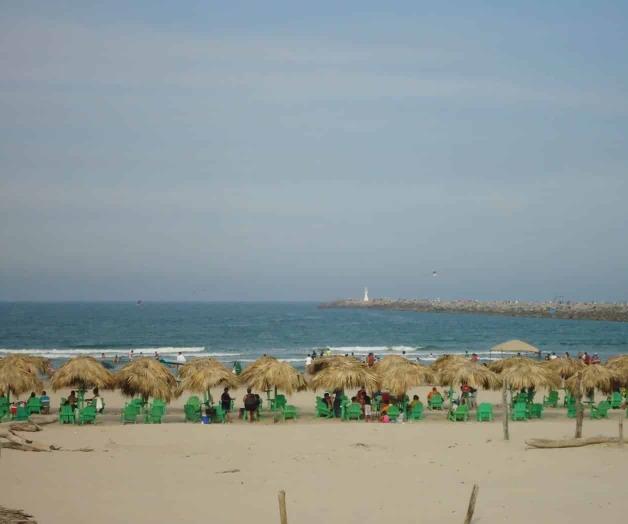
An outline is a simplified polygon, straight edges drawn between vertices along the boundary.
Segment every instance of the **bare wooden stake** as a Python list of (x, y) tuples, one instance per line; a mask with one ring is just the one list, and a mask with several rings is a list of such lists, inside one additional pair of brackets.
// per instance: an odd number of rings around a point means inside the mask
[(286, 524), (288, 523), (285, 497), (285, 491), (281, 490), (278, 494), (279, 507), (280, 519), (280, 524)]
[(623, 411), (621, 411), (619, 417), (619, 436), (618, 438), (620, 447), (623, 447), (624, 443), (623, 432), (623, 427), (624, 415)]
[(504, 410), (502, 422), (503, 422), (503, 436), (504, 440), (509, 440), (509, 420), (507, 392), (507, 385), (505, 380), (502, 387), (502, 396), (503, 410)]
[(470, 524), (472, 520), (475, 508), (476, 501), (479, 488), (477, 484), (474, 484), (469, 501), (467, 512), (465, 517), (464, 524)]

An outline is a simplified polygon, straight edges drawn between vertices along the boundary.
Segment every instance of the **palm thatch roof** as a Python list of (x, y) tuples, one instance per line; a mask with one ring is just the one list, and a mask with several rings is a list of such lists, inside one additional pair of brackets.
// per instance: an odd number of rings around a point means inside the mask
[(517, 339), (513, 339), (502, 343), (495, 346), (491, 348), (491, 351), (495, 352), (522, 353), (540, 353), (539, 349), (526, 342)]
[(5, 395), (11, 393), (19, 396), (25, 392), (41, 390), (43, 385), (37, 374), (29, 364), (19, 359), (13, 359), (8, 357), (0, 360), (0, 394)]
[(494, 389), (498, 389), (501, 385), (501, 380), (499, 375), (492, 371), (487, 367), (472, 361), (466, 360), (457, 364), (452, 363), (443, 369), (438, 374), (439, 381), (442, 385), (455, 386), (466, 384), (473, 388)]
[(157, 398), (168, 401), (172, 398), (177, 384), (175, 378), (169, 370), (155, 359), (147, 357), (143, 357), (132, 361), (126, 365), (114, 375), (116, 386), (119, 387), (123, 394), (127, 396), (132, 396), (139, 395), (145, 398)]
[(263, 356), (258, 359), (252, 364), (246, 368), (239, 378), (241, 382), (254, 389), (261, 391), (267, 391), (274, 387), (281, 390), (290, 396), (294, 391), (305, 389), (307, 385), (301, 373), (300, 373), (288, 363), (280, 361), (273, 357), (267, 356)]
[(450, 366), (455, 366), (468, 361), (468, 359), (459, 355), (451, 355), (447, 354), (441, 356), (436, 359), (434, 363), (429, 367), (435, 372), (439, 372)]
[(195, 359), (188, 362), (179, 369), (179, 374), (180, 382), (178, 390), (180, 392), (185, 390), (200, 393), (204, 393), (217, 386), (224, 386), (233, 388), (237, 388), (240, 384), (238, 377), (217, 360), (208, 357)]
[(529, 358), (525, 357), (516, 356), (513, 357), (502, 359), (491, 362), (488, 366), (491, 370), (497, 373), (501, 373), (505, 369), (523, 364), (538, 364), (538, 362)]
[(401, 356), (399, 360), (390, 356), (377, 363), (375, 369), (380, 389), (387, 390), (395, 395), (399, 395), (403, 394), (410, 389), (417, 386), (433, 383), (434, 376), (430, 368), (409, 361)]
[(360, 360), (353, 356), (333, 355), (335, 356), (325, 356), (314, 359), (311, 368), (311, 373), (315, 374), (322, 370), (326, 368), (331, 367), (338, 365), (343, 365), (360, 364), (361, 362)]
[(628, 387), (628, 355), (621, 355), (616, 357), (611, 358), (605, 366), (612, 371), (616, 376), (616, 380), (621, 384)]
[(355, 389), (363, 386), (371, 391), (377, 389), (377, 374), (374, 370), (356, 359), (349, 357), (333, 357), (328, 359), (327, 363), (315, 373), (310, 383), (312, 390), (323, 389)]
[(106, 389), (113, 389), (115, 382), (113, 375), (97, 360), (90, 356), (80, 356), (71, 359), (66, 362), (58, 369), (54, 373), (51, 379), (51, 384), (54, 391), (63, 388), (77, 388), (84, 389), (95, 387)]
[(50, 367), (50, 362), (48, 358), (24, 354), (12, 353), (0, 360), (0, 366), (2, 362), (6, 363), (19, 362), (27, 367), (32, 373), (44, 375), (49, 373)]
[(542, 366), (546, 367), (559, 374), (559, 376), (565, 379), (569, 378), (577, 372), (585, 367), (585, 364), (579, 359), (565, 357), (563, 358), (558, 358), (542, 362)]
[(561, 379), (558, 372), (529, 359), (518, 359), (518, 362), (503, 369), (500, 374), (501, 379), (509, 386), (514, 389), (532, 388), (537, 389), (543, 387), (556, 388), (560, 387)]
[(565, 382), (566, 387), (576, 395), (580, 386), (580, 393), (592, 389), (598, 389), (605, 393), (612, 392), (614, 383), (617, 379), (617, 375), (615, 371), (601, 364), (595, 364), (591, 365), (586, 365)]

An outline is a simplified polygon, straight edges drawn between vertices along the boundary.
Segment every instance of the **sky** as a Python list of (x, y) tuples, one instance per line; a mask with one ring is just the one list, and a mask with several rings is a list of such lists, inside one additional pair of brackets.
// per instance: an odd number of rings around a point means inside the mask
[(373, 297), (421, 297), (542, 300), (558, 297), (577, 300), (628, 300), (628, 11), (623, 2), (420, 2), (286, 2), (28, 1), (0, 3), (0, 300), (324, 300), (361, 295), (365, 285)]

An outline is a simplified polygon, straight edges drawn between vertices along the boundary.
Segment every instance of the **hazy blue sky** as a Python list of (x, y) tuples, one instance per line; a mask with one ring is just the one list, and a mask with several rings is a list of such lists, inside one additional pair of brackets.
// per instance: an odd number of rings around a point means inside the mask
[(145, 2), (2, 2), (0, 9), (0, 300), (59, 299), (318, 300), (359, 294), (366, 284), (374, 296), (421, 296), (541, 299), (556, 297), (626, 300), (628, 289), (628, 4), (620, 2), (447, 2), (397, 2), (395, 7), (363, 0), (359, 2)]

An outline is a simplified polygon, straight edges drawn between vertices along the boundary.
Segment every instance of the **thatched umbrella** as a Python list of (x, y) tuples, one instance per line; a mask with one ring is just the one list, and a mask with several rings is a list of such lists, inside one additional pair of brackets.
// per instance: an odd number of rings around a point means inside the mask
[[(335, 356), (325, 356), (314, 359), (311, 368), (311, 373), (315, 374), (326, 368), (335, 366), (340, 365), (353, 365), (362, 363), (359, 359), (353, 356), (333, 355)], [(397, 358), (403, 358), (402, 356)]]
[(607, 362), (606, 367), (615, 373), (617, 382), (624, 386), (628, 386), (628, 355), (620, 355), (612, 358)]
[(464, 363), (468, 361), (468, 359), (459, 355), (453, 355), (447, 354), (439, 357), (434, 361), (430, 367), (433, 371), (438, 373), (442, 371), (448, 367), (458, 365)]
[(461, 362), (455, 363), (452, 362), (438, 373), (438, 380), (442, 385), (451, 386), (465, 384), (475, 389), (497, 389), (502, 384), (499, 376), (487, 367), (465, 359)]
[(495, 346), (491, 348), (490, 352), (509, 353), (528, 353), (539, 354), (540, 350), (534, 346), (526, 342), (517, 339), (513, 339), (502, 343)]
[(556, 388), (560, 386), (560, 377), (558, 373), (547, 367), (541, 366), (540, 363), (527, 359), (520, 359), (520, 361), (503, 369), (499, 375), (509, 388), (517, 390), (533, 388), (538, 389), (542, 387)]
[(505, 369), (523, 364), (537, 364), (539, 362), (526, 357), (515, 356), (509, 358), (501, 359), (491, 362), (488, 366), (491, 370), (497, 373), (501, 373)]
[(276, 398), (278, 388), (290, 396), (296, 390), (306, 389), (306, 382), (302, 375), (294, 367), (287, 363), (270, 356), (263, 356), (258, 359), (252, 364), (246, 368), (240, 376), (240, 381), (248, 386), (261, 391), (265, 391), (269, 394), (270, 391), (274, 386)]
[(586, 365), (566, 381), (566, 387), (574, 394), (576, 402), (576, 427), (575, 438), (581, 438), (584, 414), (582, 404), (582, 399), (585, 390), (596, 389), (596, 388), (608, 393), (612, 391), (612, 386), (617, 378), (617, 374), (614, 370), (600, 364), (595, 364), (591, 365)]
[(96, 387), (104, 389), (113, 389), (115, 385), (115, 381), (113, 375), (97, 360), (90, 356), (79, 356), (69, 360), (58, 369), (54, 373), (51, 380), (52, 387), (55, 391), (62, 388), (75, 388), (79, 390), (79, 399), (82, 401), (85, 391), (89, 388)]
[(432, 371), (428, 368), (417, 363), (412, 362), (402, 357), (391, 355), (383, 359), (375, 365), (375, 370), (380, 388), (392, 392), (395, 396), (403, 395), (407, 391), (413, 387), (432, 383), (434, 377)]
[(505, 440), (509, 440), (509, 405), (507, 395), (508, 389), (538, 388), (541, 387), (560, 387), (560, 377), (557, 371), (543, 365), (539, 362), (525, 357), (513, 357), (492, 363), (489, 367), (494, 370), (499, 371), (502, 382), (503, 424), (503, 435)]
[(586, 366), (581, 359), (575, 359), (568, 357), (564, 357), (562, 358), (557, 358), (542, 362), (542, 365), (554, 371), (559, 374), (561, 378), (566, 379), (572, 376)]
[(197, 393), (202, 393), (211, 399), (211, 388), (218, 386), (223, 386), (237, 388), (239, 384), (239, 377), (229, 370), (220, 362), (211, 357), (194, 359), (188, 362), (179, 369), (179, 375), (180, 383), (178, 389), (179, 394), (185, 390), (191, 391)]
[(10, 400), (10, 394), (12, 393), (18, 396), (23, 393), (30, 391), (42, 390), (43, 384), (37, 375), (27, 363), (19, 359), (12, 359), (8, 357), (0, 360), (0, 393), (7, 396)]
[(123, 394), (127, 396), (132, 396), (139, 395), (145, 400), (150, 397), (168, 401), (172, 398), (177, 385), (175, 377), (172, 374), (166, 367), (153, 358), (143, 357), (134, 360), (127, 364), (114, 375), (116, 386), (119, 387)]
[(373, 369), (358, 361), (348, 360), (336, 360), (332, 365), (328, 365), (324, 367), (314, 375), (310, 383), (311, 388), (315, 391), (320, 388), (332, 390), (339, 389), (355, 389), (363, 386), (372, 391), (376, 389), (377, 385), (377, 374)]
[(25, 354), (26, 355), (20, 354), (12, 353), (0, 360), (0, 362), (3, 362), (7, 364), (19, 362), (35, 375), (44, 375), (48, 374), (51, 368), (49, 359), (42, 357)]

